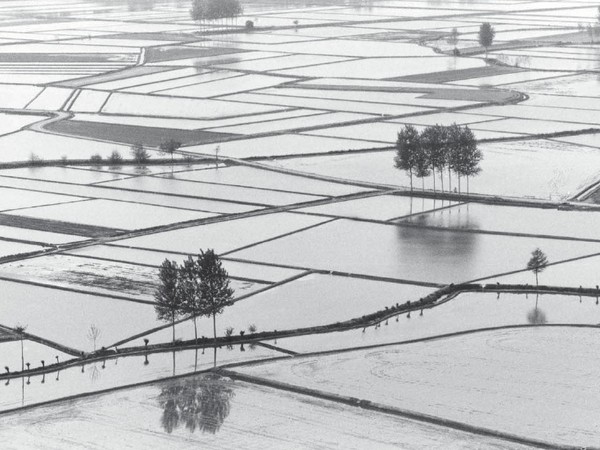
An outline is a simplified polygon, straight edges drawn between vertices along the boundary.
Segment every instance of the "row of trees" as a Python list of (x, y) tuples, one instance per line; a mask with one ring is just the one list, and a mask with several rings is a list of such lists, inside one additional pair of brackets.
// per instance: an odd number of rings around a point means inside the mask
[(235, 18), (243, 13), (243, 9), (239, 1), (240, 0), (194, 0), (191, 11), (190, 12), (192, 19), (199, 21), (210, 21)]
[(214, 338), (216, 344), (216, 316), (222, 313), (225, 307), (232, 304), (234, 291), (230, 287), (230, 280), (227, 272), (222, 266), (222, 262), (212, 249), (203, 251), (195, 258), (189, 256), (181, 265), (176, 262), (165, 259), (159, 270), (159, 285), (155, 293), (156, 304), (155, 309), (158, 319), (172, 324), (173, 330), (173, 341), (175, 341), (175, 322), (180, 318), (192, 318), (194, 323), (195, 339), (198, 340), (197, 325), (197, 318), (203, 316), (212, 317)]
[(458, 177), (459, 193), (461, 177), (467, 177), (467, 193), (469, 189), (469, 177), (477, 175), (481, 170), (479, 165), (482, 158), (482, 153), (478, 148), (475, 136), (468, 126), (463, 127), (454, 124), (449, 126), (436, 125), (427, 127), (420, 134), (413, 125), (406, 125), (398, 134), (396, 145), (395, 167), (409, 173), (411, 192), (413, 188), (413, 176), (422, 179), (422, 185), (424, 190), (424, 178), (433, 174), (433, 187), (435, 193), (436, 187), (436, 170), (440, 177), (442, 193), (444, 190), (444, 173), (446, 169), (448, 173), (449, 192), (451, 190), (452, 172)]

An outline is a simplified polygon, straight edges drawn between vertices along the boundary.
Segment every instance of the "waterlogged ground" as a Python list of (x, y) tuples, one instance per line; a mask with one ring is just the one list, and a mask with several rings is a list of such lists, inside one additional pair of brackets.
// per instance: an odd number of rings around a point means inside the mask
[[(295, 448), (516, 449), (534, 439), (552, 445), (595, 446), (600, 440), (595, 383), (595, 328), (600, 322), (597, 298), (566, 294), (464, 293), (430, 308), (341, 331), (338, 324), (423, 297), (446, 284), (465, 282), (534, 284), (536, 278), (524, 268), (532, 250), (541, 247), (552, 264), (540, 274), (540, 283), (555, 286), (595, 288), (600, 250), (600, 211), (583, 209), (576, 201), (596, 202), (592, 187), (600, 180), (600, 85), (597, 38), (585, 30), (597, 21), (595, 4), (570, 1), (537, 1), (319, 0), (313, 3), (243, 0), (244, 15), (234, 20), (198, 24), (189, 18), (190, 1), (165, 0), (52, 0), (43, 6), (17, 1), (0, 4), (0, 286), (1, 441), (6, 448)], [(215, 248), (230, 275), (237, 302), (217, 317), (217, 335), (300, 330), (299, 335), (212, 347), (144, 351), (142, 347), (195, 338), (195, 325), (189, 317), (181, 317), (174, 329), (157, 319), (154, 309), (157, 268), (166, 258), (180, 262), (206, 248)], [(425, 126), (467, 124), (474, 132), (483, 155), (480, 174), (465, 181), (445, 172), (414, 180), (393, 165), (395, 136), (404, 125)], [(487, 58), (476, 37), (481, 22), (491, 22), (497, 35)], [(108, 357), (38, 370), (104, 347), (111, 352)], [(149, 162), (132, 164), (130, 146), (139, 142), (147, 147)], [(169, 138), (184, 144), (171, 158), (157, 147)], [(216, 366), (250, 377), (241, 382), (235, 375), (198, 375)], [(212, 336), (212, 320), (198, 318), (198, 336)], [(358, 399), (377, 402), (380, 412), (355, 406)], [(457, 56), (447, 38), (454, 27), (458, 31)], [(264, 387), (253, 376), (288, 385)], [(442, 191), (478, 194), (459, 198), (440, 195)], [(27, 326), (22, 349), (15, 327)], [(33, 372), (9, 377), (26, 363)], [(255, 23), (252, 33), (243, 29), (247, 19)], [(116, 150), (124, 161), (106, 159)]]

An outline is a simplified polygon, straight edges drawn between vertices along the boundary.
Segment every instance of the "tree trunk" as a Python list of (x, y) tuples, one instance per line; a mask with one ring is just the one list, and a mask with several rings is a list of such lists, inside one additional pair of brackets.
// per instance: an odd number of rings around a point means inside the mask
[(195, 343), (197, 346), (198, 341), (197, 324), (197, 316), (195, 315), (193, 315), (193, 319), (195, 335)]
[(175, 342), (175, 315), (173, 312), (172, 317), (172, 339), (173, 345)]
[(461, 179), (460, 174), (456, 175), (458, 176), (458, 192), (460, 195), (461, 191)]
[(413, 181), (412, 168), (409, 172), (410, 176), (410, 190), (412, 194), (413, 191)]
[(216, 326), (216, 315), (217, 314), (213, 313), (213, 327), (214, 341), (215, 347), (217, 343)]
[(24, 354), (23, 339), (23, 335), (21, 335), (20, 343), (21, 345), (21, 352), (22, 368), (21, 370), (23, 373), (25, 365), (24, 364)]
[(433, 167), (432, 172), (433, 184), (433, 188), (434, 194), (436, 193), (435, 176), (435, 170)]
[(424, 177), (422, 177), (422, 191), (424, 192), (425, 189), (424, 184)]
[(444, 187), (443, 180), (444, 182), (443, 175), (443, 168), (441, 168), (440, 171), (441, 188), (442, 194), (444, 191)]
[(451, 181), (451, 170), (449, 166), (448, 168), (448, 176), (449, 192), (453, 191), (452, 190)]
[(538, 281), (538, 273), (539, 272), (535, 271), (536, 283), (536, 290), (537, 290), (539, 286)]

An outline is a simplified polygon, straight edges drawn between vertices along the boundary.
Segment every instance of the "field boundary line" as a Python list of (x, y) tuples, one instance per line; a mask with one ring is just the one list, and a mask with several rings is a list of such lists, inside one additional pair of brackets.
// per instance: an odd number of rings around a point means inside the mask
[(361, 399), (281, 382), (222, 369), (217, 369), (215, 373), (240, 381), (303, 395), (363, 409), (400, 417), (465, 432), (544, 449), (574, 449), (581, 450), (581, 446), (560, 445), (487, 428), (471, 425), (467, 423), (452, 420), (373, 402), (365, 399)]

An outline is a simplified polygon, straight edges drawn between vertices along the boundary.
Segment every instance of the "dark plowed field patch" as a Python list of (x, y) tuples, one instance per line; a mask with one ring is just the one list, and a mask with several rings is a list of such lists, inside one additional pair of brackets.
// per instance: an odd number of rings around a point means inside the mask
[(142, 145), (156, 147), (162, 143), (169, 139), (173, 139), (184, 144), (198, 144), (219, 142), (238, 135), (194, 130), (185, 130), (147, 127), (82, 121), (67, 120), (52, 123), (45, 127), (49, 130), (70, 135), (88, 138), (106, 140), (127, 144), (141, 143)]
[(419, 82), (432, 83), (438, 83), (451, 82), (476, 78), (483, 77), (507, 74), (524, 71), (526, 69), (504, 66), (487, 66), (485, 67), (473, 68), (449, 71), (437, 72), (425, 74), (421, 74), (398, 77), (388, 79), (392, 81)]
[(65, 222), (7, 214), (0, 214), (0, 225), (4, 225), (14, 227), (23, 228), (25, 238), (27, 234), (26, 229), (43, 231), (87, 237), (104, 237), (114, 235), (123, 231), (118, 229)]
[(0, 62), (29, 63), (59, 63), (63, 62), (68, 63), (88, 63), (92, 64), (97, 63), (116, 62), (131, 63), (137, 61), (137, 53), (120, 54), (110, 53), (95, 53), (91, 54), (75, 53), (0, 53)]
[(173, 68), (157, 67), (140, 66), (138, 67), (134, 67), (114, 72), (71, 80), (58, 82), (53, 84), (62, 86), (76, 88), (93, 84), (113, 81), (145, 75), (170, 70)]
[(148, 48), (146, 54), (146, 62), (151, 63), (169, 61), (178, 59), (203, 57), (224, 55), (232, 53), (239, 53), (245, 51), (240, 49), (226, 48), (208, 47), (204, 48), (200, 47), (172, 46), (165, 46), (163, 47), (156, 47)]
[(100, 36), (97, 38), (102, 39), (123, 39), (146, 40), (152, 40), (173, 41), (184, 42), (199, 41), (203, 39), (189, 33), (180, 33), (166, 32), (162, 33), (154, 32), (148, 32), (144, 33), (127, 33), (110, 35)]

